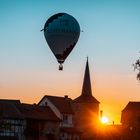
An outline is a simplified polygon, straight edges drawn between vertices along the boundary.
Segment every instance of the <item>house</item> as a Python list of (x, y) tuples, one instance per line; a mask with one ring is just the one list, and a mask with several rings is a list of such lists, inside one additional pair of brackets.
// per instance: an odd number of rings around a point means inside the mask
[(24, 133), (26, 137), (26, 140), (58, 140), (59, 130), (60, 119), (57, 117), (49, 107), (45, 107), (39, 106), (35, 104), (34, 105), (26, 104), (21, 104), (21, 106), (19, 106), (19, 109), (25, 119), (26, 123), (26, 127), (25, 128)]
[(22, 115), (19, 111), (16, 106), (20, 104), (20, 101), (18, 100), (7, 100), (1, 99), (0, 102), (0, 139), (15, 140), (21, 139), (22, 140), (22, 138), (21, 138), (24, 132), (25, 125), (25, 121)]
[(45, 95), (38, 104), (39, 106), (43, 106), (45, 107), (49, 106), (51, 109), (55, 114), (58, 118), (62, 120), (60, 124), (60, 132), (59, 139), (62, 140), (80, 140), (81, 135), (81, 131), (80, 133), (74, 126), (73, 121), (74, 112), (72, 108), (71, 103), (72, 99), (68, 98), (68, 96), (67, 95), (63, 97), (55, 96)]
[(18, 100), (0, 100), (0, 139), (7, 140), (53, 140), (53, 139), (57, 140), (58, 138), (59, 132), (59, 128), (60, 120), (53, 112), (49, 107), (41, 107), (37, 105), (23, 104)]
[(121, 117), (121, 121), (123, 130), (123, 139), (128, 140), (132, 139), (139, 140), (140, 138), (140, 134), (139, 136), (140, 130), (140, 102), (129, 102), (126, 106), (122, 111)]

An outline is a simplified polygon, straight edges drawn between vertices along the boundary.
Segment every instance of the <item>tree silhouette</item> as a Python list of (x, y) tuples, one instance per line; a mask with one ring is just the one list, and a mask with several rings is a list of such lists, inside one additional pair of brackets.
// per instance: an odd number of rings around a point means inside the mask
[(134, 64), (133, 63), (134, 71), (137, 70), (138, 71), (137, 75), (137, 79), (140, 83), (140, 57), (139, 60), (138, 58)]

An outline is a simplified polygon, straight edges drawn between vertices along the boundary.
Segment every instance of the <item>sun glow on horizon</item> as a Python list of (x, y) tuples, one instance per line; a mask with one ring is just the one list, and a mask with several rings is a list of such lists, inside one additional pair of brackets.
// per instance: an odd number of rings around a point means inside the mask
[(104, 116), (101, 118), (101, 123), (106, 124), (110, 121), (109, 120), (108, 117)]

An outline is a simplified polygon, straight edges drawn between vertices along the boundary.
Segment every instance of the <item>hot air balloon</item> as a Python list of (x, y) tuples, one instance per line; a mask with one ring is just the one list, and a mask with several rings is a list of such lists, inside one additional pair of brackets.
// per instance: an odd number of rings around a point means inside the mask
[(44, 26), (44, 35), (46, 40), (48, 44), (48, 45), (55, 56), (57, 60), (60, 65), (59, 66), (59, 70), (63, 70), (63, 65), (62, 65), (67, 57), (75, 46), (78, 40), (80, 33), (80, 28), (79, 24), (76, 19), (72, 16), (68, 14), (64, 13), (59, 13), (50, 17), (46, 22)]

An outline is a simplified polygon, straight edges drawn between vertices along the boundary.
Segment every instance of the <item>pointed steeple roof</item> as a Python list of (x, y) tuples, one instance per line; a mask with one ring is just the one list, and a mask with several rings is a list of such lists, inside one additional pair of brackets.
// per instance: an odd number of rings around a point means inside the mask
[(91, 83), (90, 79), (89, 66), (88, 61), (88, 57), (87, 59), (85, 71), (84, 79), (83, 84), (82, 91), (81, 95), (85, 97), (91, 97), (92, 95)]
[(99, 102), (96, 98), (92, 96), (92, 91), (90, 77), (89, 67), (88, 60), (88, 56), (87, 59), (85, 71), (83, 84), (82, 89), (81, 95), (74, 100), (74, 101), (79, 102), (92, 102), (99, 103)]

